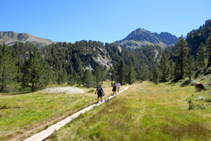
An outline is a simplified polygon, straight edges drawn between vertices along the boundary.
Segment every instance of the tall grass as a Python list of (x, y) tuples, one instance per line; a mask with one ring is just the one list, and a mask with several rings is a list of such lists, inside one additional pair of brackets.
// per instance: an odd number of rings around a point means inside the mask
[[(207, 106), (205, 101), (198, 101), (194, 98), (204, 93), (196, 93), (194, 87), (182, 87), (163, 84), (155, 85), (148, 82), (145, 82), (140, 85), (135, 85), (129, 89), (129, 90), (103, 105), (83, 115), (57, 132), (50, 140), (54, 139), (59, 140), (211, 140), (211, 135), (210, 134), (211, 129), (210, 125), (211, 121), (211, 108), (208, 108)], [(188, 105), (187, 100), (194, 95), (193, 100), (196, 104), (204, 103), (207, 108), (206, 109), (199, 109), (188, 110)]]

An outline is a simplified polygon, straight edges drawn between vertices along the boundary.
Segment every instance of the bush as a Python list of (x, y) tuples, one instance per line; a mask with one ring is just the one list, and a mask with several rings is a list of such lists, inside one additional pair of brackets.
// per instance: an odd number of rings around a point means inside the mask
[(210, 102), (211, 102), (211, 98), (207, 98), (203, 101)]
[(183, 81), (180, 85), (180, 87), (183, 87), (189, 85), (193, 85), (195, 82), (194, 81), (187, 80)]
[(96, 90), (92, 89), (87, 92), (89, 93), (94, 93), (95, 91)]

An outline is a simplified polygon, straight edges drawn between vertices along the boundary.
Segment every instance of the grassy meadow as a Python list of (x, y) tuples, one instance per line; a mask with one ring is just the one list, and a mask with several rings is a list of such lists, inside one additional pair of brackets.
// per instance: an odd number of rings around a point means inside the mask
[[(207, 100), (211, 98), (206, 91), (199, 92), (195, 92), (195, 88), (193, 86), (179, 87), (178, 84), (172, 85), (165, 83), (155, 85), (149, 82), (144, 82), (139, 85), (135, 84), (131, 86), (128, 90), (102, 105), (84, 114), (52, 135), (48, 140), (122, 140), (171, 140), (211, 140), (211, 103)], [(198, 100), (199, 95), (205, 98), (205, 100)]]
[[(12, 94), (0, 94), (0, 140), (16, 139), (17, 140), (28, 137), (28, 136), (32, 135), (37, 132), (42, 130), (64, 118), (96, 102), (96, 95), (94, 95), (95, 88), (88, 88), (90, 89), (80, 87), (85, 91), (81, 94), (76, 94), (54, 93), (45, 93), (40, 91), (32, 93), (14, 95)], [(111, 82), (104, 82), (103, 85), (105, 85), (104, 90), (106, 94), (106, 97), (110, 96), (112, 87), (110, 86)], [(17, 138), (15, 137), (20, 136)], [(55, 87), (57, 86), (52, 86)]]

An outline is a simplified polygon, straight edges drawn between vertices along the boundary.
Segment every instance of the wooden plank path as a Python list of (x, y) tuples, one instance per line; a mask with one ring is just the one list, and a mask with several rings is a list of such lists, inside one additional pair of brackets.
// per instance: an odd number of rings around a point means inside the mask
[(58, 130), (62, 127), (66, 125), (66, 124), (70, 122), (81, 115), (82, 114), (104, 103), (105, 103), (105, 101), (109, 100), (121, 93), (128, 89), (129, 87), (129, 86), (127, 87), (119, 92), (119, 93), (109, 97), (103, 100), (103, 101), (96, 104), (94, 104), (88, 107), (81, 110), (74, 114), (55, 124), (40, 132), (24, 140), (25, 141), (40, 141), (44, 140), (54, 133), (54, 132)]

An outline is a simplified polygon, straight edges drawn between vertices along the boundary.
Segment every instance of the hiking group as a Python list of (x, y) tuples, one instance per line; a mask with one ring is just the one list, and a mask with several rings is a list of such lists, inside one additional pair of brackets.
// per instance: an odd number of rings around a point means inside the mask
[[(97, 92), (98, 97), (97, 100), (97, 104), (99, 101), (100, 98), (102, 103), (102, 98), (105, 94), (105, 92), (104, 92), (102, 87), (101, 84), (97, 87), (97, 88), (95, 92), (95, 96)], [(118, 82), (119, 83), (114, 83), (113, 85), (113, 89), (112, 87), (113, 94), (110, 95), (113, 95), (117, 94), (117, 91), (119, 95), (119, 93), (121, 84)]]

